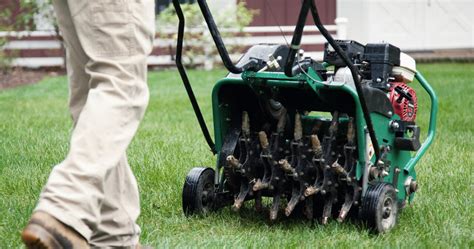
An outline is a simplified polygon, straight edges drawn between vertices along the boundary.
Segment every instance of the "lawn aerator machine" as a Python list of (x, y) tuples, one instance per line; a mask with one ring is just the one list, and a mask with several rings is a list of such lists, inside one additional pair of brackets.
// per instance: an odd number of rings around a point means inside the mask
[[(197, 0), (218, 51), (229, 74), (214, 86), (212, 98), (215, 144), (212, 140), (196, 100), (181, 60), (183, 46), (184, 16), (178, 0), (173, 0), (179, 22), (176, 63), (205, 138), (213, 153), (217, 155), (216, 169), (199, 167), (192, 169), (186, 177), (182, 194), (182, 204), (185, 215), (201, 214), (227, 206), (232, 206), (232, 210), (239, 211), (246, 202), (251, 201), (257, 210), (265, 210), (263, 198), (269, 198), (269, 221), (276, 221), (280, 212), (287, 216), (299, 214), (326, 224), (332, 216), (342, 223), (348, 216), (359, 218), (375, 232), (382, 233), (394, 227), (400, 209), (413, 200), (418, 187), (416, 179), (415, 166), (433, 141), (436, 126), (437, 98), (432, 88), (415, 66), (415, 61), (395, 46), (385, 43), (363, 45), (351, 40), (334, 40), (322, 24), (314, 0), (303, 0), (291, 45), (261, 44), (251, 47), (235, 66), (231, 60), (205, 0)], [(324, 61), (320, 63), (304, 55), (299, 49), (306, 20), (310, 13), (320, 33), (327, 39), (324, 52)], [(415, 121), (417, 110), (417, 94), (409, 85), (415, 77), (431, 98), (431, 115), (426, 140), (420, 144), (420, 128)]]

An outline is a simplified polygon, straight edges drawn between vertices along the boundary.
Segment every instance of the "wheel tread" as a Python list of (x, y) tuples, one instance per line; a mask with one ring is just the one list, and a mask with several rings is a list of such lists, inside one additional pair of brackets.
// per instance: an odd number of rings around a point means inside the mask
[[(378, 233), (385, 232), (379, 230), (377, 226), (377, 220), (376, 213), (377, 207), (379, 203), (379, 199), (381, 195), (386, 188), (390, 188), (386, 191), (394, 190), (393, 186), (389, 183), (381, 182), (377, 182), (377, 183), (370, 185), (367, 190), (366, 195), (363, 199), (361, 209), (360, 218), (367, 223), (368, 226)], [(393, 201), (397, 201), (396, 199)]]
[(183, 213), (187, 216), (194, 214), (201, 214), (202, 212), (197, 196), (198, 196), (198, 189), (200, 181), (203, 180), (202, 177), (205, 176), (207, 171), (211, 171), (211, 175), (213, 179), (214, 174), (214, 170), (210, 168), (198, 167), (194, 167), (196, 168), (191, 169), (186, 177), (182, 193), (182, 199)]

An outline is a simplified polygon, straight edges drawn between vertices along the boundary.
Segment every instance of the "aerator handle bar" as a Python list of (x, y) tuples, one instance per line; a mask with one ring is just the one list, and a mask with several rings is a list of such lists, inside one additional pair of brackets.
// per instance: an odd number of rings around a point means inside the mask
[(212, 139), (206, 124), (201, 111), (194, 94), (191, 86), (185, 69), (182, 63), (182, 58), (183, 42), (184, 36), (185, 20), (184, 15), (180, 5), (179, 0), (173, 0), (173, 4), (177, 14), (179, 20), (178, 29), (178, 33), (176, 55), (176, 64), (184, 85), (189, 98), (202, 131), (208, 145), (214, 156), (217, 152), (215, 148), (215, 145)]
[(360, 80), (358, 76), (359, 75), (355, 67), (339, 45), (335, 41), (323, 25), (318, 14), (317, 7), (314, 0), (304, 0), (303, 5), (302, 5), (290, 48), (289, 55), (286, 62), (285, 73), (288, 77), (292, 77), (292, 66), (294, 62), (296, 54), (300, 48), (301, 40), (308, 12), (310, 9), (315, 24), (321, 33), (349, 68), (351, 72), (362, 109), (368, 130), (370, 138), (374, 147), (376, 159), (375, 164), (380, 160), (380, 148), (377, 140), (375, 134), (372, 121), (366, 104), (365, 97), (362, 90)]
[[(179, 20), (176, 56), (176, 64), (189, 98), (202, 131), (207, 143), (214, 155), (217, 153), (214, 142), (213, 142), (199, 106), (197, 102), (182, 62), (182, 56), (185, 22), (184, 15), (179, 0), (173, 0), (172, 2)], [(206, 0), (199, 0), (197, 1), (215, 44), (225, 67), (231, 72), (235, 74), (239, 74), (243, 72), (243, 69), (234, 65), (231, 60), (228, 52), (224, 44), (208, 6)]]

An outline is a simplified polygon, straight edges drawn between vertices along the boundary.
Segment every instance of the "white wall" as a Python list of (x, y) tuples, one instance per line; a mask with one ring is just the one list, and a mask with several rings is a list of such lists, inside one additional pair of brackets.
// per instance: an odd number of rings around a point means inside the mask
[(215, 11), (219, 11), (219, 9), (226, 9), (230, 7), (235, 7), (236, 3), (237, 0), (209, 0), (207, 1), (209, 6), (213, 12)]
[(365, 43), (386, 41), (406, 50), (418, 50), (464, 48), (474, 48), (474, 0), (337, 0), (337, 17), (348, 17), (348, 39), (352, 39)]

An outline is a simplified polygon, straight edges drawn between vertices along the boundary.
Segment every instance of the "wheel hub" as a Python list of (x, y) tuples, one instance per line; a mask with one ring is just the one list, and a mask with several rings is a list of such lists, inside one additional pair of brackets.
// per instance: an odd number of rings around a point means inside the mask
[(383, 219), (386, 219), (390, 217), (391, 216), (392, 208), (392, 204), (393, 202), (391, 198), (387, 198), (384, 203), (383, 212), (383, 216), (382, 214)]
[(382, 210), (382, 217), (381, 224), (384, 229), (385, 230), (389, 230), (395, 223), (395, 217), (393, 209), (395, 208), (394, 206), (394, 202), (392, 198), (387, 196), (384, 202)]

